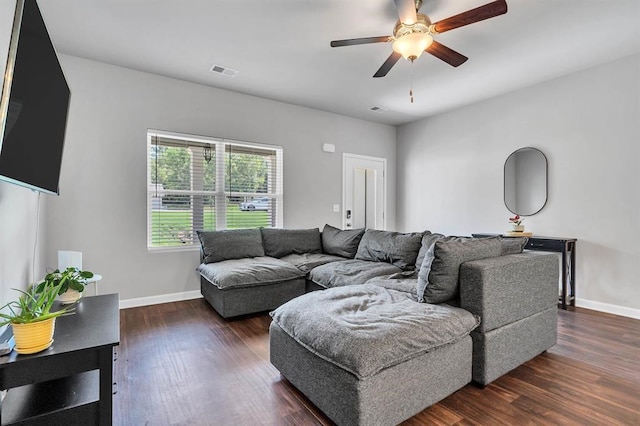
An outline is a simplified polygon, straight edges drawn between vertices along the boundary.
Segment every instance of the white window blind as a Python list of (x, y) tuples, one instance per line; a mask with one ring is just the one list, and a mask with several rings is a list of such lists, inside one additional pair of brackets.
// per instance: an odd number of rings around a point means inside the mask
[(150, 130), (148, 134), (148, 190), (147, 194), (148, 208), (148, 245), (150, 249), (198, 247), (197, 230), (215, 230), (282, 226), (283, 197), (282, 166), (283, 151), (281, 147), (227, 140), (177, 134)]

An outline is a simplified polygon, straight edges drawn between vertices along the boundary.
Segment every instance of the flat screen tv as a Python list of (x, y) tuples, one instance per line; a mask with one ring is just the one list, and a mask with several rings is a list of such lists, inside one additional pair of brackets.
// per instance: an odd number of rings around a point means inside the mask
[(24, 186), (39, 191), (55, 195), (59, 194), (59, 180), (70, 95), (70, 91), (53, 45), (38, 6), (35, 0), (17, 0), (0, 105), (0, 180)]

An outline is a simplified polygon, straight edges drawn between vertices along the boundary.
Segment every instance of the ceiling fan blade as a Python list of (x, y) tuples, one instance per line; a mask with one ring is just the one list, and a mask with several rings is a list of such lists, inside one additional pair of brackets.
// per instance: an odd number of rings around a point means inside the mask
[(407, 25), (411, 25), (417, 22), (416, 9), (416, 4), (415, 0), (394, 0), (398, 13), (401, 22)]
[(387, 59), (374, 75), (374, 78), (384, 77), (402, 56), (398, 52), (393, 52)]
[(331, 41), (330, 43), (331, 47), (338, 47), (365, 44), (382, 42), (386, 42), (390, 41), (391, 36), (379, 36), (377, 37), (370, 37), (351, 39), (339, 40)]
[(435, 23), (433, 27), (437, 33), (442, 33), (457, 28), (498, 16), (507, 13), (507, 4), (505, 0), (498, 0), (484, 5), (445, 19)]
[(429, 53), (454, 67), (458, 67), (469, 59), (465, 56), (441, 44), (434, 40), (430, 46), (425, 51)]

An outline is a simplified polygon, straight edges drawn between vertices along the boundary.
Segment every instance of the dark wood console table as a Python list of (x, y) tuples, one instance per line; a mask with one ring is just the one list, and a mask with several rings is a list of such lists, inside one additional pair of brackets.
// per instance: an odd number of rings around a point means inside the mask
[(114, 347), (119, 344), (119, 298), (117, 293), (83, 298), (73, 314), (62, 316), (56, 319), (53, 345), (45, 351), (30, 355), (19, 355), (14, 351), (8, 355), (0, 357), (0, 388), (8, 392), (0, 404), (0, 416), (1, 424), (39, 425), (50, 424), (79, 425), (112, 425), (112, 408)]
[[(561, 266), (562, 290), (559, 301), (559, 306), (563, 309), (567, 309), (567, 306), (575, 306), (575, 261), (576, 245), (577, 239), (573, 238), (552, 237), (538, 236), (529, 236), (525, 249), (539, 251), (556, 252), (561, 253), (562, 262)], [(472, 234), (473, 237), (486, 237), (495, 236), (501, 234)], [(506, 238), (510, 236), (503, 236)]]

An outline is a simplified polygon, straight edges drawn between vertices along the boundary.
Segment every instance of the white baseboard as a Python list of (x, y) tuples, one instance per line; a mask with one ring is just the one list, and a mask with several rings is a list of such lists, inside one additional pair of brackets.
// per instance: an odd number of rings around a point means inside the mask
[(197, 290), (192, 291), (145, 297), (121, 300), (119, 304), (120, 309), (152, 305), (157, 304), (200, 298), (202, 297), (201, 292)]
[(584, 308), (598, 311), (631, 318), (640, 319), (640, 309), (631, 308), (627, 307), (600, 302), (583, 299), (576, 299), (576, 306)]

